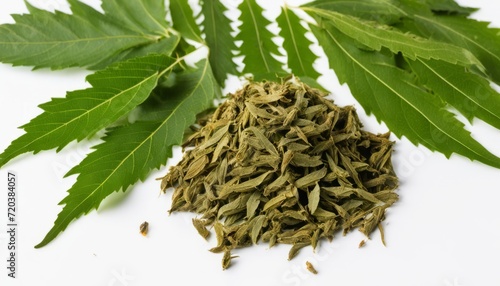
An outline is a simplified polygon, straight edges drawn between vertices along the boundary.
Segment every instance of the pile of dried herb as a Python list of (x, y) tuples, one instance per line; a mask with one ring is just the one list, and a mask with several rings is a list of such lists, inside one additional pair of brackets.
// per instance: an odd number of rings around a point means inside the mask
[(213, 225), (219, 244), (210, 251), (224, 253), (223, 268), (228, 267), (231, 259), (230, 250), (254, 244), (261, 240), (272, 246), (277, 243), (293, 244), (288, 257), (292, 259), (303, 246), (311, 245), (315, 248), (322, 237), (331, 239), (336, 231), (343, 229), (344, 233), (356, 227), (367, 236), (383, 221), (385, 210), (397, 200), (397, 180), (391, 164), (392, 142), (388, 140), (389, 134), (377, 135), (361, 130), (362, 126), (353, 107), (338, 107), (321, 92), (293, 79), (282, 84), (270, 82), (249, 83), (217, 108), (206, 124), (191, 136), (183, 146), (187, 149), (181, 162), (172, 168), (162, 181), (162, 190), (175, 187), (171, 211), (189, 211), (202, 214), (201, 219), (193, 219), (193, 224), (205, 239), (210, 233), (207, 227)]

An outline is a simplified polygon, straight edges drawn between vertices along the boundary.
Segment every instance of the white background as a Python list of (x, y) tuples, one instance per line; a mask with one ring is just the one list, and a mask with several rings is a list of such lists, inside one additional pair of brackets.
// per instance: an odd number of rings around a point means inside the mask
[[(57, 206), (75, 180), (75, 176), (63, 179), (63, 174), (83, 158), (95, 141), (72, 144), (59, 153), (45, 151), (35, 156), (28, 154), (14, 160), (0, 170), (0, 224), (6, 226), (7, 171), (12, 170), (18, 175), (18, 248), (18, 279), (6, 278), (7, 235), (0, 226), (0, 285), (97, 285), (108, 286), (217, 284), (222, 285), (401, 285), (449, 286), (500, 285), (500, 212), (500, 171), (458, 156), (447, 159), (442, 155), (393, 137), (397, 142), (393, 162), (401, 181), (399, 190), (400, 200), (388, 210), (385, 224), (387, 247), (381, 245), (379, 233), (374, 233), (365, 247), (358, 249), (358, 243), (365, 237), (357, 231), (335, 238), (332, 243), (322, 242), (316, 253), (305, 247), (293, 261), (287, 261), (288, 244), (269, 249), (263, 244), (234, 252), (240, 256), (229, 270), (221, 271), (221, 255), (211, 253), (207, 250), (215, 245), (214, 238), (204, 242), (191, 225), (192, 213), (167, 214), (171, 201), (171, 191), (164, 195), (160, 193), (159, 184), (155, 179), (167, 173), (166, 167), (152, 173), (146, 182), (138, 184), (128, 192), (114, 194), (103, 202), (101, 208), (75, 221), (51, 243), (42, 249), (33, 249), (51, 227), (62, 206)], [(75, 69), (53, 72), (0, 64), (0, 150), (4, 150), (10, 142), (24, 132), (17, 128), (41, 112), (36, 106), (54, 97), (63, 97), (66, 91), (88, 87), (84, 79), (88, 72)], [(384, 133), (388, 128), (378, 124), (372, 116), (367, 116), (345, 87), (339, 85), (330, 71), (322, 80), (333, 90), (336, 103), (340, 105), (355, 104), (367, 130)], [(500, 132), (475, 119), (473, 126), (467, 125), (473, 135), (494, 153), (500, 156)], [(489, 0), (461, 0), (461, 4), (483, 8), (473, 16), (500, 28), (500, 2)], [(22, 0), (2, 0), (0, 4), (0, 23), (13, 22), (8, 14), (26, 12)], [(40, 7), (65, 9), (66, 3), (54, 0), (31, 0)], [(147, 238), (139, 235), (139, 225), (146, 220), (151, 224)], [(311, 261), (320, 272), (313, 276), (303, 267), (306, 260)], [(317, 68), (325, 69), (324, 60)], [(178, 151), (174, 161), (180, 159)], [(233, 83), (231, 90), (239, 86)]]

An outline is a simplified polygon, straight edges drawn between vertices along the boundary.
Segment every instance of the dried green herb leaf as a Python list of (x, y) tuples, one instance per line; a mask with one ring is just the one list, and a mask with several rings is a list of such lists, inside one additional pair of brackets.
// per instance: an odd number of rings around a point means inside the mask
[(252, 219), (260, 203), (260, 201), (261, 193), (257, 191), (258, 192), (254, 192), (249, 198), (247, 202), (247, 207), (246, 205), (247, 213), (246, 217), (248, 220)]
[(204, 155), (199, 157), (195, 160), (193, 162), (189, 167), (185, 175), (184, 179), (188, 180), (196, 176), (205, 170), (206, 165), (210, 162), (208, 156)]
[(244, 182), (240, 184), (231, 185), (227, 185), (223, 186), (223, 188), (219, 196), (221, 198), (227, 197), (230, 193), (247, 192), (253, 190), (262, 185), (262, 184), (271, 173), (270, 171), (269, 171), (257, 177)]
[(263, 215), (259, 215), (253, 219), (255, 222), (252, 228), (251, 235), (252, 242), (253, 244), (257, 244), (258, 240), (260, 234), (264, 223), (266, 219), (267, 218)]
[(227, 216), (240, 213), (246, 210), (247, 201), (251, 195), (252, 194), (245, 194), (241, 196), (240, 196), (228, 203), (221, 207), (218, 212), (217, 218), (219, 218), (222, 216)]
[(300, 249), (304, 248), (305, 247), (310, 245), (310, 243), (296, 243), (298, 244), (294, 244), (291, 248), (288, 255), (288, 260), (290, 260), (292, 259), (299, 253)]
[(314, 274), (318, 274), (317, 270), (314, 267), (309, 261), (306, 261), (306, 266), (307, 270)]
[(325, 176), (327, 172), (327, 168), (323, 168), (319, 170), (312, 172), (309, 174), (299, 179), (295, 182), (295, 186), (298, 188), (303, 188), (314, 184)]
[(232, 259), (239, 257), (237, 256), (232, 256), (230, 252), (231, 251), (225, 251), (223, 257), (222, 262), (222, 266), (223, 270), (225, 270), (230, 267)]
[(209, 238), (210, 232), (206, 227), (206, 222), (202, 220), (194, 218), (193, 217), (192, 222), (193, 224), (198, 233), (205, 239)]
[(247, 131), (252, 131), (264, 147), (270, 154), (278, 157), (279, 156), (278, 152), (275, 147), (260, 130), (255, 127), (250, 127), (245, 130)]
[(320, 188), (319, 184), (316, 183), (316, 184), (313, 190), (309, 193), (308, 198), (308, 207), (311, 214), (314, 214), (319, 204), (320, 198)]

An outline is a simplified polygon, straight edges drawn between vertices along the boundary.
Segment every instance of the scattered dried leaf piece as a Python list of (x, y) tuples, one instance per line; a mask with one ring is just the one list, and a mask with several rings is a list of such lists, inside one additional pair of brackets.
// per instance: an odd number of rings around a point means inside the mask
[(149, 223), (146, 221), (144, 222), (140, 225), (140, 232), (143, 236), (147, 236), (149, 228)]
[(358, 246), (358, 248), (360, 248), (364, 246), (365, 246), (366, 242), (366, 240), (362, 240), (362, 242), (361, 240)]
[(230, 267), (232, 259), (239, 257), (237, 256), (232, 256), (230, 251), (225, 251), (223, 257), (222, 262), (222, 266), (223, 270), (225, 270)]
[(317, 270), (314, 267), (309, 261), (306, 261), (306, 266), (307, 270), (314, 274), (318, 274)]
[(209, 238), (210, 232), (206, 227), (206, 222), (202, 220), (194, 218), (192, 220), (193, 225), (201, 236), (205, 239)]

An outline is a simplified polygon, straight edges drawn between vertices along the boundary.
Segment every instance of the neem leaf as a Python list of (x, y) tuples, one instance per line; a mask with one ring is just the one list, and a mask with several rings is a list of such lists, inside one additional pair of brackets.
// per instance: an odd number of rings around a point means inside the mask
[(140, 121), (132, 124), (111, 129), (103, 139), (105, 142), (94, 147), (95, 151), (89, 154), (80, 164), (69, 171), (67, 175), (79, 174), (77, 180), (68, 192), (68, 196), (59, 203), (65, 206), (59, 214), (53, 227), (36, 248), (42, 247), (54, 239), (60, 232), (64, 231), (71, 221), (92, 210), (98, 208), (103, 199), (112, 193), (123, 190), (140, 180), (144, 180), (150, 171), (163, 165), (172, 154), (171, 145), (180, 144), (185, 130), (195, 119), (196, 114), (206, 109), (211, 105), (217, 86), (208, 61), (202, 60), (197, 69), (177, 76), (176, 86), (178, 86), (180, 93), (168, 94), (168, 112), (162, 120), (154, 121)]
[(349, 36), (372, 49), (379, 50), (383, 47), (390, 49), (394, 53), (400, 52), (407, 57), (413, 59), (419, 58), (428, 59), (437, 59), (449, 62), (455, 64), (460, 64), (468, 66), (475, 65), (481, 68), (484, 66), (481, 63), (472, 53), (465, 49), (445, 43), (431, 40), (413, 35), (408, 33), (404, 33), (397, 29), (371, 21), (370, 22), (359, 19), (349, 15), (342, 14), (337, 12), (314, 8), (304, 8), (304, 10), (310, 13), (319, 21), (323, 20), (328, 21), (343, 33)]
[(310, 213), (310, 214), (314, 214), (319, 204), (320, 198), (320, 187), (317, 182), (315, 186), (313, 189), (308, 195), (308, 206)]
[(284, 39), (283, 46), (287, 53), (288, 62), (288, 67), (291, 68), (293, 74), (300, 76), (304, 76), (306, 75), (311, 78), (315, 79), (319, 77), (319, 73), (313, 68), (313, 64), (318, 57), (311, 51), (310, 47), (312, 43), (305, 35), (307, 31), (301, 24), (298, 16), (286, 6), (284, 6), (280, 15), (277, 19), (277, 23), (281, 29), (280, 34)]
[(201, 12), (204, 17), (202, 24), (204, 26), (205, 40), (209, 50), (209, 58), (213, 71), (215, 77), (220, 85), (223, 86), (228, 74), (236, 74), (236, 66), (233, 60), (233, 55), (232, 51), (237, 50), (236, 44), (234, 43), (234, 39), (231, 35), (232, 30), (229, 19), (223, 14), (228, 10), (220, 1), (206, 0), (202, 2), (202, 8)]
[(0, 156), (0, 167), (19, 154), (33, 151), (35, 153), (57, 147), (58, 151), (74, 140), (81, 140), (94, 134), (112, 123), (146, 100), (157, 83), (159, 78), (175, 66), (174, 60), (165, 56), (154, 55), (116, 64), (107, 69), (88, 76), (87, 80), (93, 88), (69, 92), (66, 98), (54, 98), (49, 102), (39, 105), (45, 111), (22, 127), (27, 132), (13, 142)]
[(463, 128), (463, 124), (455, 118), (453, 114), (447, 111), (443, 101), (414, 84), (410, 74), (396, 66), (394, 53), (384, 52), (367, 51), (359, 49), (351, 39), (337, 30), (330, 24), (324, 23), (322, 28), (311, 26), (312, 30), (329, 59), (330, 64), (338, 76), (340, 81), (349, 85), (352, 93), (364, 108), (367, 113), (373, 113), (379, 120), (383, 120), (392, 132), (399, 136), (405, 136), (415, 144), (419, 143), (433, 150), (437, 150), (448, 157), (453, 153), (458, 153), (471, 159), (480, 161), (488, 165), (498, 168), (500, 167), (500, 159), (492, 154), (470, 136), (470, 133)]
[(178, 0), (174, 1), (170, 1), (170, 7), (169, 7), (171, 14), (173, 24), (173, 28), (180, 32), (182, 36), (199, 42), (203, 42), (203, 39), (201, 37), (201, 33), (199, 28), (195, 21), (192, 10), (187, 0)]
[(242, 23), (240, 27), (240, 32), (235, 39), (243, 41), (240, 49), (241, 53), (244, 57), (243, 62), (245, 66), (243, 70), (243, 74), (250, 73), (254, 75), (254, 80), (258, 81), (263, 79), (274, 73), (283, 73), (282, 63), (275, 59), (273, 55), (280, 55), (277, 45), (273, 42), (272, 38), (275, 37), (266, 27), (272, 23), (262, 15), (263, 9), (253, 0), (244, 0), (239, 7), (241, 14), (239, 19)]
[(488, 80), (459, 66), (453, 65), (442, 61), (418, 59), (414, 61), (408, 60), (410, 66), (425, 87), (429, 88), (438, 96), (454, 107), (470, 121), (476, 117), (497, 128), (500, 129), (500, 94), (491, 87)]
[[(94, 65), (113, 57), (120, 53), (136, 47), (142, 47), (154, 44), (168, 37), (164, 34), (156, 34), (151, 31), (146, 31), (117, 22), (113, 17), (101, 13), (81, 2), (74, 0), (70, 0), (72, 15), (57, 11), (53, 13), (28, 6), (31, 14), (21, 15), (12, 15), (16, 23), (0, 25), (0, 61), (17, 65), (34, 66), (38, 68), (49, 67), (53, 69), (58, 69), (77, 66), (86, 67)], [(123, 9), (129, 5), (122, 5)]]

